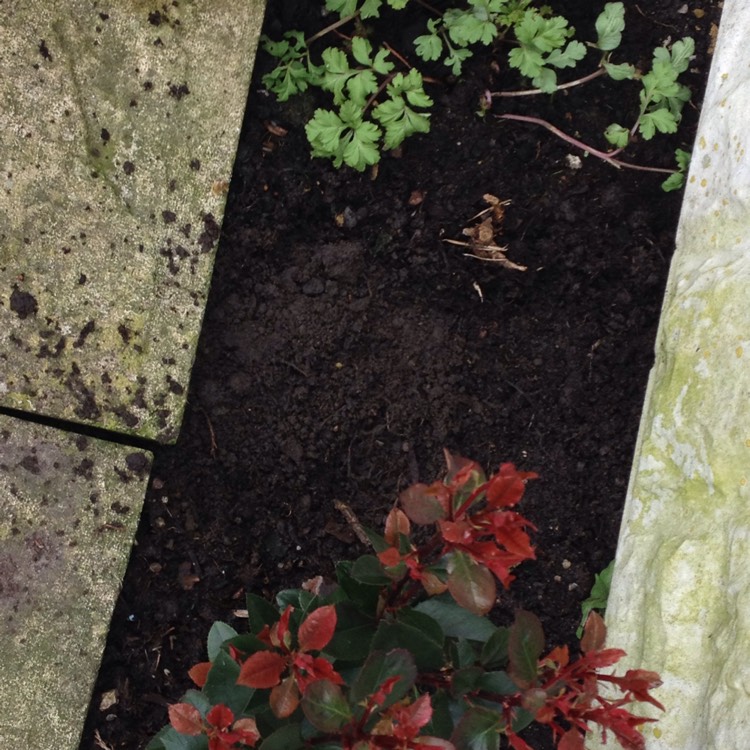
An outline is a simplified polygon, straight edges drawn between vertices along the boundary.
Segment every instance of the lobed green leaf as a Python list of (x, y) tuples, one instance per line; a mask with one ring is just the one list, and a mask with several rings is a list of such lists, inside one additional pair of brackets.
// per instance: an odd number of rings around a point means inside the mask
[(595, 21), (595, 27), (598, 35), (596, 45), (599, 49), (605, 52), (611, 51), (615, 49), (620, 45), (625, 24), (624, 16), (625, 14), (624, 4), (621, 2), (611, 2), (605, 4), (604, 9)]

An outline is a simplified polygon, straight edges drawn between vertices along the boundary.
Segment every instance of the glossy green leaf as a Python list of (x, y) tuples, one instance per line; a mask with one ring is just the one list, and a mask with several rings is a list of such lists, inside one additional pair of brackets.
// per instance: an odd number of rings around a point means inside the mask
[(484, 642), (491, 638), (497, 628), (486, 618), (473, 614), (457, 604), (454, 600), (441, 596), (428, 599), (416, 605), (414, 610), (428, 615), (439, 623), (444, 634), (449, 637), (464, 638)]
[(350, 697), (353, 705), (359, 703), (377, 691), (389, 677), (398, 677), (399, 681), (395, 685), (383, 704), (386, 707), (404, 697), (414, 684), (417, 676), (417, 669), (413, 656), (407, 651), (403, 649), (396, 649), (387, 653), (379, 651), (375, 651), (370, 655), (360, 671), (351, 688)]
[(339, 585), (353, 605), (364, 614), (375, 617), (377, 611), (378, 603), (382, 585), (367, 584), (355, 579), (352, 574), (353, 562), (347, 561), (336, 564), (336, 575)]
[(372, 555), (364, 555), (357, 559), (354, 563), (351, 569), (351, 576), (355, 581), (372, 586), (385, 586), (391, 584), (391, 578), (386, 575), (383, 567), (378, 558)]
[(498, 627), (492, 635), (488, 638), (483, 647), (480, 657), (481, 664), (486, 667), (500, 667), (505, 666), (508, 662), (508, 651), (509, 629), (505, 627)]
[(487, 614), (495, 603), (496, 587), (494, 576), (486, 567), (479, 565), (465, 553), (457, 551), (451, 554), (448, 563), (448, 588), (455, 601), (470, 612), (481, 616)]
[(503, 718), (498, 712), (487, 708), (475, 706), (469, 709), (460, 719), (450, 739), (458, 750), (499, 750), (500, 744), (500, 733), (504, 726)]
[(295, 723), (282, 726), (263, 739), (258, 750), (298, 750), (305, 747), (300, 730), (300, 725)]
[(236, 716), (242, 713), (248, 705), (254, 693), (254, 689), (235, 684), (240, 672), (240, 666), (224, 651), (220, 651), (215, 659), (207, 677), (203, 692), (213, 705), (223, 704), (229, 707)]
[(388, 651), (395, 649), (407, 649), (413, 656), (418, 668), (424, 670), (439, 670), (443, 665), (443, 654), (444, 636), (437, 622), (427, 615), (411, 610), (401, 610), (396, 621), (382, 620), (372, 641), (372, 647), (379, 650)]
[(450, 687), (453, 698), (460, 698), (477, 687), (480, 679), (485, 672), (479, 665), (456, 670), (453, 674)]
[(521, 687), (526, 688), (535, 684), (538, 673), (538, 661), (544, 648), (544, 636), (541, 623), (535, 615), (520, 609), (516, 614), (514, 622), (510, 627), (508, 647), (509, 659), (509, 673), (514, 681)]
[(221, 651), (221, 647), (224, 642), (238, 635), (237, 631), (226, 623), (216, 621), (211, 627), (207, 639), (207, 651), (209, 661), (213, 662)]
[(304, 692), (301, 703), (303, 712), (310, 723), (322, 732), (337, 732), (352, 719), (352, 712), (339, 686), (328, 680), (322, 679), (311, 683)]
[(277, 608), (272, 603), (261, 597), (251, 593), (246, 595), (246, 605), (248, 612), (249, 629), (251, 633), (256, 634), (262, 630), (265, 625), (271, 625), (279, 620), (280, 614)]
[(485, 691), (500, 695), (512, 695), (519, 692), (519, 687), (505, 671), (495, 671), (493, 672), (486, 672), (478, 679), (477, 683), (478, 687)]

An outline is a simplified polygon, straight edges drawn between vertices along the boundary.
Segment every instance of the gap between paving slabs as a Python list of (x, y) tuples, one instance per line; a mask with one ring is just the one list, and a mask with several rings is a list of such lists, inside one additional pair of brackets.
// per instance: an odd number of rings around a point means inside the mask
[(17, 418), (25, 410), (46, 421), (63, 420), (135, 436), (134, 443), (174, 441), (179, 431), (240, 129), (265, 2), (257, 0), (238, 6), (228, 0), (161, 3), (148, 0), (68, 1), (4, 0), (0, 28), (0, 162), (0, 410), (0, 489), (0, 747), (36, 750), (77, 749), (109, 622), (141, 511), (152, 459), (147, 450), (76, 434)]
[(750, 168), (747, 123), (750, 118), (750, 6), (740, 0), (726, 0), (707, 88), (681, 215), (656, 346), (656, 360), (650, 377), (621, 528), (607, 618), (610, 643), (629, 652), (622, 666), (658, 671), (665, 683), (654, 695), (667, 707), (665, 713), (643, 711), (659, 718), (658, 724), (644, 726), (647, 750), (743, 750), (750, 745), (750, 444), (750, 304)]

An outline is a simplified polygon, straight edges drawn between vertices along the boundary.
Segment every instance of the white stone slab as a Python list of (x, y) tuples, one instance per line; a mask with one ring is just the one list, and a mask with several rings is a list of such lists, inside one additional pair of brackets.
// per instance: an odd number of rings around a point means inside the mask
[(151, 463), (151, 455), (144, 451), (103, 442), (0, 416), (0, 748), (31, 750), (76, 750), (113, 611), (139, 518)]
[(739, 0), (726, 0), (690, 170), (657, 341), (655, 365), (651, 373), (622, 525), (607, 618), (610, 644), (629, 651), (625, 665), (659, 671), (665, 683), (655, 694), (667, 707), (658, 724), (644, 727), (648, 750), (743, 750), (750, 747), (750, 410), (750, 156), (747, 152), (750, 115), (750, 7)]
[(1, 0), (0, 11), (0, 404), (164, 441), (174, 440), (179, 430), (235, 154), (265, 1), (189, 0), (162, 2), (147, 0)]

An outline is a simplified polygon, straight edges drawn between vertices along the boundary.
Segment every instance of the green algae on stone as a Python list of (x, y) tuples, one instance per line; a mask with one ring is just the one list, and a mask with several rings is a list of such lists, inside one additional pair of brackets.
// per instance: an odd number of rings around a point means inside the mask
[(40, 750), (76, 750), (113, 611), (140, 515), (151, 463), (150, 453), (0, 416), (0, 639), (0, 747)]
[[(750, 105), (750, 52), (746, 40), (750, 17), (745, 3), (727, 0), (691, 164), (657, 340), (655, 364), (650, 376), (621, 529), (607, 615), (608, 644), (628, 652), (620, 667), (659, 671), (664, 683), (654, 694), (667, 708), (663, 714), (646, 705), (637, 710), (660, 721), (643, 727), (647, 750), (722, 750), (747, 747), (750, 730), (750, 538), (750, 164), (744, 148)], [(587, 747), (602, 748), (593, 737)]]
[(0, 404), (164, 441), (174, 441), (178, 432), (207, 294), (264, 6), (263, 0), (239, 4), (221, 0), (187, 0), (178, 4), (115, 0), (104, 5), (82, 0), (52, 3), (39, 0), (4, 0), (0, 28), (0, 242)]

